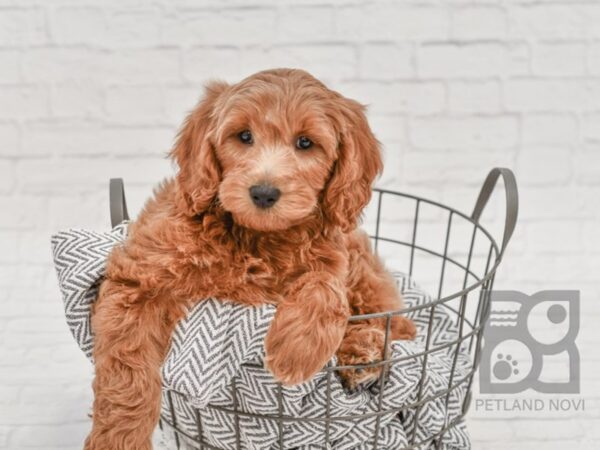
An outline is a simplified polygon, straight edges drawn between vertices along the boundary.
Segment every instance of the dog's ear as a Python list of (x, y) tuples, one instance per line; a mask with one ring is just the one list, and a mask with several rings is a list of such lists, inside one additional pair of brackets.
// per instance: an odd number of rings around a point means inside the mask
[(365, 113), (365, 108), (357, 102), (340, 96), (337, 100), (338, 105), (335, 117), (339, 131), (338, 157), (334, 166), (332, 174), (323, 192), (322, 205), (325, 216), (332, 223), (339, 226), (345, 231), (350, 231), (356, 227), (360, 214), (371, 198), (371, 186), (377, 175), (381, 173), (383, 167), (379, 143), (370, 129)]
[(206, 86), (206, 91), (204, 97), (186, 119), (178, 135), (174, 148), (170, 153), (170, 157), (176, 161), (179, 167), (179, 171), (176, 178), (178, 187), (177, 200), (178, 207), (187, 215), (193, 216), (205, 210), (216, 196), (221, 178), (221, 171), (215, 154), (215, 150), (209, 138), (209, 134), (214, 126), (216, 104), (221, 95), (230, 87), (225, 82), (212, 82)]

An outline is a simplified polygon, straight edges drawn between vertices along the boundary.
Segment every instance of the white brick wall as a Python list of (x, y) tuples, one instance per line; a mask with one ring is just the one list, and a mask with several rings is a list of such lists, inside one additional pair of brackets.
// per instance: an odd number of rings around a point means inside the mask
[[(50, 260), (48, 236), (55, 230), (70, 226), (104, 229), (108, 226), (107, 179), (118, 175), (126, 179), (131, 212), (137, 212), (153, 186), (173, 169), (164, 156), (185, 113), (197, 100), (203, 81), (216, 76), (235, 81), (259, 69), (280, 66), (304, 67), (343, 93), (370, 105), (370, 120), (386, 149), (386, 171), (380, 184), (428, 196), (469, 211), (486, 171), (497, 164), (514, 168), (521, 188), (521, 219), (495, 287), (532, 291), (556, 288), (582, 289), (582, 325), (578, 341), (582, 360), (582, 396), (586, 401), (585, 413), (493, 416), (471, 411), (469, 421), (476, 449), (590, 449), (600, 447), (599, 327), (600, 261), (600, 3), (592, 0), (410, 0), (401, 1), (321, 0), (148, 0), (0, 0), (0, 449), (77, 450), (88, 430), (92, 369), (75, 345), (64, 323), (60, 298)], [(496, 231), (503, 220), (500, 202), (494, 203), (488, 218)]]

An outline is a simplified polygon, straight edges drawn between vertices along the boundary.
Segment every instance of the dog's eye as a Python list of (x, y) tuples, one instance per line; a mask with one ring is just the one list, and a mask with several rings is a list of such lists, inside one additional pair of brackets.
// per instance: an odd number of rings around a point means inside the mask
[(253, 143), (253, 138), (252, 133), (248, 130), (244, 130), (238, 134), (238, 136), (241, 142), (245, 144), (249, 145)]
[(299, 136), (297, 139), (296, 144), (296, 148), (300, 150), (306, 150), (312, 147), (313, 143), (310, 139), (305, 136)]

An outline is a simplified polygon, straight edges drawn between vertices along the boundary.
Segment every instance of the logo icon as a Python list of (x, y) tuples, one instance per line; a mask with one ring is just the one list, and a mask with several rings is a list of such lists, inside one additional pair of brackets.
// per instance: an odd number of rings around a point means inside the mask
[(579, 355), (575, 342), (579, 329), (579, 291), (565, 290), (542, 291), (530, 296), (517, 291), (492, 291), (489, 318), (484, 334), (484, 341), (479, 376), (481, 393), (512, 394), (531, 389), (541, 393), (579, 393), (580, 388)]

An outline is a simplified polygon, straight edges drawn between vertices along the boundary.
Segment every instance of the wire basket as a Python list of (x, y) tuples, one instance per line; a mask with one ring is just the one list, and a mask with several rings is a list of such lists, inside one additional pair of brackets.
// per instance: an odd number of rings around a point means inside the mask
[[(518, 193), (514, 174), (507, 168), (493, 168), (485, 179), (472, 213), (468, 215), (442, 204), (416, 196), (377, 188), (368, 210), (366, 224), (376, 252), (383, 258), (389, 268), (408, 268), (408, 275), (419, 280), (428, 292), (435, 293), (430, 302), (396, 311), (351, 316), (349, 322), (365, 321), (371, 319), (385, 319), (387, 324), (384, 348), (388, 348), (391, 318), (396, 315), (404, 315), (427, 309), (429, 321), (426, 331), (424, 351), (409, 357), (422, 359), (421, 379), (417, 388), (417, 401), (399, 408), (392, 409), (381, 407), (388, 369), (399, 360), (391, 358), (388, 351), (382, 361), (362, 365), (344, 366), (329, 365), (323, 369), (328, 378), (334, 373), (344, 370), (383, 366), (379, 380), (379, 411), (369, 414), (377, 418), (371, 447), (377, 450), (381, 416), (410, 409), (414, 412), (414, 426), (408, 438), (409, 446), (397, 450), (421, 448), (440, 448), (443, 435), (463, 419), (469, 408), (474, 375), (480, 361), (481, 338), (489, 312), (490, 296), (496, 272), (515, 227), (518, 213)], [(239, 419), (243, 415), (277, 422), (279, 448), (284, 449), (284, 426), (291, 421), (319, 423), (324, 427), (327, 449), (330, 444), (329, 427), (335, 421), (359, 420), (366, 416), (352, 415), (332, 417), (329, 413), (331, 391), (328, 381), (326, 413), (322, 416), (306, 418), (286, 416), (283, 411), (282, 386), (278, 390), (278, 414), (262, 415), (246, 411), (239, 406), (235, 377), (230, 389), (234, 401), (233, 408), (218, 407), (221, 413), (231, 414), (235, 417), (236, 449), (241, 449)], [(424, 405), (440, 397), (448, 404), (450, 393), (460, 387), (466, 390), (460, 414), (452, 420), (446, 419), (441, 430), (426, 440), (416, 440), (420, 413)], [(179, 427), (173, 399), (179, 397), (177, 401), (187, 401), (184, 394), (170, 389), (164, 391), (170, 411), (169, 416), (162, 414), (158, 426), (172, 430), (177, 449), (193, 447), (201, 449), (227, 450), (207, 442), (203, 436), (201, 415), (195, 407), (188, 405), (195, 412), (197, 433), (193, 436)], [(492, 236), (480, 223), (480, 218), (499, 177), (503, 178), (506, 197), (505, 221), (501, 245), (497, 244)], [(433, 396), (424, 395), (423, 384), (428, 358), (437, 351), (453, 351), (452, 369), (447, 387)], [(437, 310), (443, 308), (453, 318), (458, 332), (457, 338), (442, 345), (432, 344), (431, 337), (433, 318)], [(111, 180), (111, 217), (113, 225), (128, 217), (121, 180)], [(457, 375), (456, 366), (459, 348), (467, 348), (472, 363), (468, 373)]]

